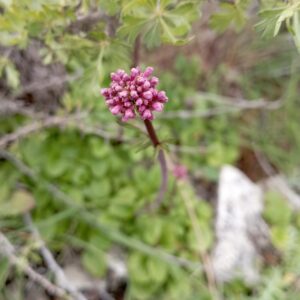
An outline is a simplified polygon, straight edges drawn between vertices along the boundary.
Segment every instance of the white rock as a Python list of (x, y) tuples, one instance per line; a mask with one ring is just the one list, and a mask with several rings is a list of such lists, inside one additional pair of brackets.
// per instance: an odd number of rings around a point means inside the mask
[(255, 267), (255, 262), (258, 254), (252, 239), (251, 239), (248, 232), (253, 232), (252, 228), (263, 228), (257, 224), (263, 222), (261, 215), (263, 208), (263, 194), (261, 188), (249, 180), (241, 171), (234, 167), (230, 166), (224, 166), (221, 171), (219, 181), (216, 226), (217, 243), (212, 256), (215, 275), (218, 282), (226, 282), (237, 276), (241, 276), (249, 283), (255, 283), (259, 278), (259, 274)]

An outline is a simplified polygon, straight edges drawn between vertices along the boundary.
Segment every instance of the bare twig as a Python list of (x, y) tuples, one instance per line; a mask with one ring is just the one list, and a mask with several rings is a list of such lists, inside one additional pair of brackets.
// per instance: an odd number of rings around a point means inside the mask
[(52, 87), (61, 86), (65, 84), (66, 83), (71, 82), (78, 79), (80, 76), (81, 78), (81, 72), (77, 73), (79, 74), (72, 75), (68, 75), (54, 76), (49, 79), (45, 80), (43, 80), (35, 81), (23, 87), (22, 88), (18, 93), (19, 95), (27, 93), (29, 93), (46, 89)]
[[(271, 110), (276, 110), (281, 106), (282, 102), (279, 100), (275, 101), (255, 100), (251, 101), (247, 100), (239, 100), (235, 101), (231, 100), (236, 98), (231, 98), (225, 97), (223, 103), (228, 106), (218, 107), (206, 110), (189, 110), (171, 111), (167, 111), (163, 114), (158, 116), (158, 118), (163, 119), (169, 119), (178, 118), (182, 119), (199, 118), (206, 118), (218, 115), (222, 115), (228, 113), (233, 113), (240, 112), (246, 110), (264, 109)], [(219, 95), (214, 95), (217, 96)]]
[(8, 259), (9, 263), (17, 267), (21, 270), (32, 280), (40, 285), (48, 292), (52, 295), (58, 297), (68, 299), (68, 296), (64, 289), (53, 284), (47, 279), (33, 269), (31, 267), (15, 254), (15, 249), (8, 239), (6, 238), (4, 234), (0, 232), (0, 254)]
[(0, 148), (4, 148), (5, 147), (11, 143), (23, 138), (31, 134), (41, 130), (47, 128), (58, 126), (62, 126), (78, 120), (83, 117), (83, 113), (73, 115), (69, 116), (53, 116), (47, 117), (44, 119), (37, 121), (35, 121), (23, 127), (19, 128), (14, 132), (3, 136), (0, 140)]
[[(88, 111), (81, 111), (73, 114), (61, 116), (51, 116), (40, 113), (36, 113), (32, 111), (28, 110), (28, 111), (21, 106), (15, 106), (15, 113), (18, 112), (30, 116), (36, 120), (24, 126), (17, 129), (13, 132), (0, 137), (0, 149), (6, 147), (10, 144), (25, 138), (30, 135), (45, 129), (53, 127), (62, 127), (70, 125), (84, 134), (89, 134), (97, 136), (109, 141), (126, 142), (134, 142), (134, 140), (123, 137), (116, 134), (111, 133), (97, 126), (88, 125), (83, 122), (84, 117), (88, 115)], [(82, 122), (77, 122), (80, 120)]]
[(134, 67), (138, 66), (140, 60), (141, 44), (142, 46), (141, 42), (141, 38), (139, 34), (136, 39), (135, 42), (132, 55), (132, 67)]
[(203, 146), (190, 146), (180, 145), (170, 144), (168, 143), (167, 145), (169, 150), (174, 152), (177, 153), (191, 154), (195, 155), (199, 155), (205, 153), (207, 148)]
[(67, 30), (71, 33), (74, 34), (78, 33), (82, 31), (86, 32), (88, 31), (99, 22), (101, 21), (105, 21), (107, 22), (109, 18), (104, 12), (100, 11), (92, 11), (87, 14), (88, 15), (79, 16), (74, 22), (70, 24)]
[(252, 108), (267, 108), (274, 109), (279, 108), (282, 104), (282, 100), (271, 101), (261, 98), (252, 100), (246, 99), (239, 97), (232, 97), (206, 92), (197, 92), (195, 95), (195, 101), (201, 100), (202, 101), (213, 102), (215, 103), (229, 105), (247, 109), (247, 108), (251, 107)]
[(57, 285), (71, 295), (73, 299), (78, 300), (86, 300), (86, 297), (76, 289), (76, 288), (67, 278), (63, 270), (58, 264), (54, 258), (50, 250), (46, 246), (39, 233), (37, 229), (34, 225), (31, 218), (30, 214), (26, 213), (24, 216), (24, 220), (26, 224), (29, 228), (34, 238), (38, 243), (40, 252), (50, 271), (54, 274), (56, 283)]
[(2, 99), (4, 98), (0, 95), (1, 98), (0, 103), (0, 116), (8, 116), (18, 114), (30, 117), (35, 117), (38, 115), (34, 111), (28, 108), (24, 107), (23, 103), (21, 101), (17, 101), (14, 99)]
[(87, 125), (83, 123), (77, 123), (73, 126), (81, 132), (85, 134), (89, 134), (97, 136), (109, 141), (128, 142), (134, 142), (134, 140), (129, 139), (125, 137), (115, 134), (113, 134), (99, 127), (91, 126)]
[(269, 178), (266, 182), (269, 187), (273, 188), (283, 195), (288, 201), (293, 208), (297, 210), (300, 210), (300, 195), (295, 192), (289, 185), (286, 181), (283, 175), (277, 174), (276, 173), (276, 172), (272, 166), (266, 158), (253, 147), (254, 152), (257, 159), (259, 163), (265, 172), (269, 177)]

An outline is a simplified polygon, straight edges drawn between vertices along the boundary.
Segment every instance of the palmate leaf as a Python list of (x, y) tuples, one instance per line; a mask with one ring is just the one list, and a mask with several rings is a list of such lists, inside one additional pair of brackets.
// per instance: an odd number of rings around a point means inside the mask
[(220, 32), (224, 32), (227, 28), (231, 26), (234, 30), (239, 31), (242, 29), (246, 22), (246, 15), (244, 10), (237, 4), (222, 3), (220, 6), (221, 11), (212, 15), (210, 22), (210, 25), (216, 30)]
[(294, 40), (299, 52), (300, 52), (300, 13), (299, 11), (295, 13), (293, 17), (293, 34)]
[(100, 7), (104, 9), (108, 15), (114, 15), (118, 13), (120, 9), (120, 0), (109, 0), (111, 1), (104, 0), (100, 0), (99, 3)]
[(269, 10), (265, 10), (259, 13), (262, 20), (256, 24), (256, 27), (258, 31), (262, 32), (262, 36), (265, 37), (272, 37), (274, 34), (274, 29), (276, 25), (277, 20), (281, 13), (283, 9), (281, 8), (274, 8), (276, 9)]
[(280, 5), (279, 7), (275, 7), (271, 9), (267, 9), (260, 12), (260, 16), (262, 20), (257, 24), (257, 27), (263, 31), (265, 36), (267, 32), (268, 36), (275, 36), (279, 34), (280, 29), (285, 22), (288, 26), (292, 18), (299, 12), (300, 8), (300, 3), (296, 1), (296, 3), (284, 5)]
[(122, 15), (142, 15), (143, 13), (145, 14), (144, 17), (146, 17), (147, 13), (153, 11), (156, 5), (156, 1), (152, 0), (131, 0), (129, 1), (124, 1), (124, 5), (122, 9)]
[(119, 30), (120, 35), (127, 38), (131, 43), (139, 35), (143, 36), (143, 40), (148, 47), (158, 46), (161, 41), (173, 44), (181, 44), (187, 41), (186, 37), (191, 28), (191, 22), (197, 18), (198, 12), (196, 5), (194, 1), (184, 1), (178, 2), (169, 0), (161, 1), (131, 0), (133, 1), (126, 2), (122, 10), (122, 25)]
[(134, 16), (125, 16), (123, 19), (123, 25), (119, 28), (118, 32), (120, 36), (128, 38), (129, 42), (133, 42), (148, 22), (147, 18), (138, 17)]

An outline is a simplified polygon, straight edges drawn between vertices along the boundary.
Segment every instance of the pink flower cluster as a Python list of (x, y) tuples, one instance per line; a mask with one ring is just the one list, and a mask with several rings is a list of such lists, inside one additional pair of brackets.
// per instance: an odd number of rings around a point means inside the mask
[(118, 70), (114, 73), (111, 73), (111, 77), (112, 81), (109, 88), (105, 88), (101, 90), (101, 94), (105, 97), (108, 106), (112, 114), (122, 116), (122, 121), (127, 121), (135, 118), (137, 112), (143, 120), (154, 120), (153, 111), (162, 111), (165, 103), (168, 99), (164, 91), (160, 91), (156, 89), (159, 79), (151, 75), (153, 72), (153, 68), (148, 66), (143, 73), (138, 67), (132, 68), (129, 75), (123, 70)]
[(188, 171), (186, 167), (186, 166), (179, 164), (178, 164), (173, 167), (173, 174), (175, 178), (180, 179), (186, 179), (188, 176)]

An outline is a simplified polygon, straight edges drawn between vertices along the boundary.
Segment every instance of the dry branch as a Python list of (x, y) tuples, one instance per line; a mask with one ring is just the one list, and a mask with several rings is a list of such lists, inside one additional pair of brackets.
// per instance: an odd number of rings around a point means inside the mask
[(279, 108), (282, 104), (282, 100), (272, 101), (268, 101), (260, 99), (256, 100), (251, 100), (239, 99), (227, 97), (211, 94), (203, 94), (206, 95), (208, 100), (221, 104), (225, 105), (221, 107), (216, 107), (211, 109), (205, 110), (187, 110), (171, 111), (167, 111), (163, 114), (158, 116), (158, 118), (165, 119), (169, 119), (178, 118), (182, 119), (199, 118), (208, 118), (213, 116), (244, 111), (247, 110), (254, 110), (258, 109), (267, 110), (275, 110)]
[(43, 287), (47, 292), (54, 296), (67, 299), (69, 298), (67, 294), (64, 289), (55, 285), (48, 280), (40, 274), (35, 271), (31, 266), (24, 262), (24, 260), (18, 257), (15, 253), (15, 249), (13, 246), (3, 233), (0, 232), (0, 255), (6, 257), (11, 265), (17, 267), (23, 272), (32, 280)]
[(5, 135), (4, 136), (0, 138), (0, 148), (3, 148), (10, 144), (31, 134), (41, 130), (47, 128), (66, 125), (77, 120), (77, 121), (81, 118), (83, 117), (82, 112), (81, 114), (77, 114), (66, 117), (64, 116), (51, 116), (38, 121), (35, 121), (23, 127), (18, 128), (15, 132)]
[(50, 271), (54, 274), (56, 283), (57, 285), (71, 295), (73, 299), (78, 300), (87, 300), (85, 296), (77, 290), (75, 286), (69, 281), (61, 267), (58, 264), (54, 258), (50, 250), (46, 247), (45, 243), (42, 239), (37, 229), (34, 225), (32, 221), (31, 217), (29, 213), (24, 215), (24, 220), (26, 224), (29, 228), (34, 238), (38, 243), (41, 254), (46, 264)]

